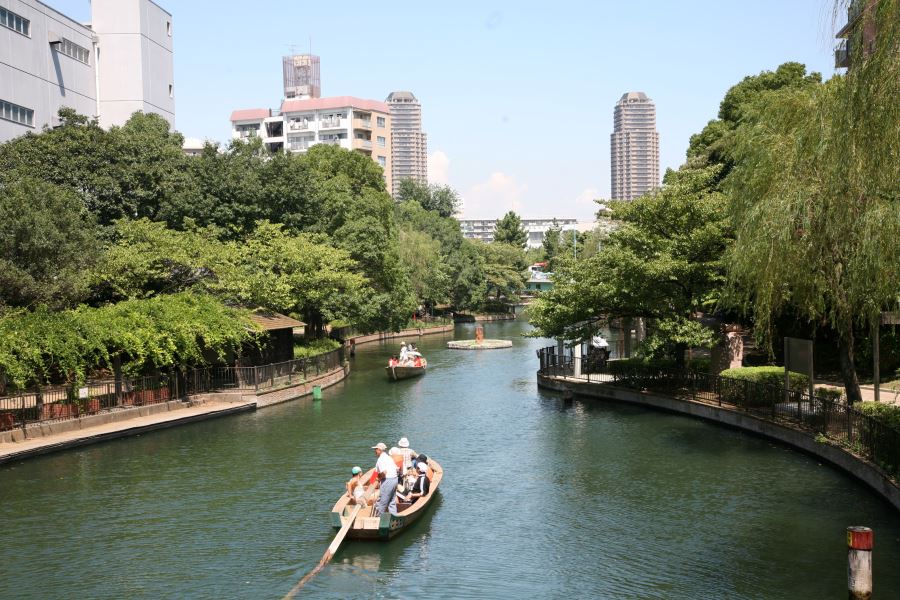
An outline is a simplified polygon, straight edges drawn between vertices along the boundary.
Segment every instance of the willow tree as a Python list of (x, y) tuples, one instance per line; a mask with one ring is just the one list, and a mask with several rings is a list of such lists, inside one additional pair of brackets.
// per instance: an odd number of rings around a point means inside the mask
[[(876, 41), (863, 52), (857, 52), (846, 76), (835, 76), (821, 86), (775, 92), (762, 96), (749, 111), (736, 136), (736, 166), (729, 178), (736, 237), (728, 262), (732, 285), (741, 304), (755, 317), (758, 336), (771, 348), (774, 321), (781, 314), (794, 314), (819, 328), (831, 329), (838, 334), (841, 370), (850, 403), (861, 399), (854, 359), (857, 334), (879, 323), (881, 311), (896, 304), (900, 289), (900, 101), (900, 0), (872, 1), (854, 35), (875, 24)], [(863, 49), (862, 39), (856, 39), (853, 48)]]

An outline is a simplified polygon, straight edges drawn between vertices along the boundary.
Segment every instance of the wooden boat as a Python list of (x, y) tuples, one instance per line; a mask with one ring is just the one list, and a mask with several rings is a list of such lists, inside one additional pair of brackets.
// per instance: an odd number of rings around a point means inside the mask
[[(395, 536), (421, 516), (432, 501), (442, 479), (442, 467), (435, 461), (429, 458), (428, 463), (433, 472), (428, 494), (411, 503), (397, 502), (398, 515), (392, 515), (387, 512), (379, 516), (371, 516), (378, 498), (378, 491), (371, 485), (366, 487), (367, 497), (373, 496), (369, 504), (358, 512), (346, 537), (358, 539), (376, 539), (387, 540)], [(351, 513), (356, 507), (344, 493), (334, 506), (331, 513), (333, 528), (340, 529), (344, 526)], [(373, 467), (364, 476), (364, 480), (369, 481), (374, 471)]]
[(386, 371), (388, 378), (395, 381), (420, 376), (425, 374), (427, 366), (427, 360), (422, 356), (419, 362), (419, 366), (411, 365), (402, 366), (395, 364), (393, 360), (389, 362), (391, 363), (386, 367)]

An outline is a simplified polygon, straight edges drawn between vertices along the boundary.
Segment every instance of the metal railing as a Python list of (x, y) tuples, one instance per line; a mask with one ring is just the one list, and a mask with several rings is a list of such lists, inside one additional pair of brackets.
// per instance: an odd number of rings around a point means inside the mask
[(870, 460), (894, 476), (900, 476), (900, 431), (853, 408), (840, 399), (819, 392), (811, 396), (807, 390), (729, 378), (662, 365), (603, 359), (599, 357), (576, 357), (569, 348), (559, 352), (558, 347), (551, 346), (537, 351), (540, 364), (539, 373), (544, 376), (559, 377), (578, 382), (600, 383), (639, 390), (656, 392), (681, 399), (709, 404), (741, 411), (763, 420), (800, 430), (817, 439), (821, 436)]
[(343, 365), (343, 347), (318, 356), (259, 366), (213, 366), (131, 379), (123, 379), (118, 384), (113, 380), (91, 382), (79, 387), (73, 386), (43, 387), (0, 398), (0, 431), (23, 428), (32, 423), (73, 419), (105, 411), (155, 404), (203, 393), (241, 391), (264, 392), (300, 384), (324, 373), (337, 369)]

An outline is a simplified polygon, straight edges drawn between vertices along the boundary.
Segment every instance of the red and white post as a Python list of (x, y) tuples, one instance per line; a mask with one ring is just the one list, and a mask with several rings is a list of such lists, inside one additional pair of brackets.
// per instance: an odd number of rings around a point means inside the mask
[(872, 596), (873, 581), (872, 576), (872, 554), (874, 535), (871, 528), (859, 526), (847, 527), (848, 557), (848, 600), (870, 600)]

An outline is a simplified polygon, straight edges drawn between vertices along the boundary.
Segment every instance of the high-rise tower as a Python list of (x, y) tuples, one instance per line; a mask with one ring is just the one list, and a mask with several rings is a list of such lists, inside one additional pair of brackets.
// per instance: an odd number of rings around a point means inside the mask
[(397, 91), (391, 93), (386, 100), (391, 112), (392, 164), (392, 195), (397, 196), (401, 179), (411, 179), (423, 184), (427, 183), (427, 136), (422, 130), (421, 104), (410, 91)]
[(659, 186), (659, 136), (655, 126), (655, 104), (642, 92), (630, 92), (623, 95), (617, 103), (614, 112), (614, 131), (611, 135), (611, 199), (632, 200)]
[(321, 97), (320, 64), (319, 56), (308, 54), (283, 56), (283, 71), (284, 99), (308, 99)]

